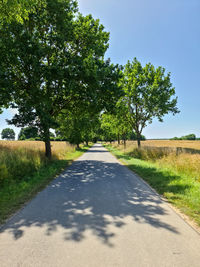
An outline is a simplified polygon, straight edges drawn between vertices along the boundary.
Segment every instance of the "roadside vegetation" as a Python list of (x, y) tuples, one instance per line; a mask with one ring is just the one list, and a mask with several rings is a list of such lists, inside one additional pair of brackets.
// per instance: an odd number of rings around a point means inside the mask
[[(141, 148), (137, 147), (135, 142), (127, 142), (126, 147), (122, 144), (120, 145), (116, 142), (105, 145), (109, 150), (132, 170), (143, 178), (148, 183), (160, 194), (164, 196), (168, 201), (180, 209), (180, 211), (187, 215), (192, 219), (200, 226), (200, 154), (195, 152), (197, 151), (192, 148), (200, 148), (200, 142), (186, 141), (177, 141), (176, 144), (172, 141), (157, 141), (143, 141)], [(179, 150), (179, 154), (177, 152), (176, 146), (186, 148), (191, 148), (190, 153)]]
[(44, 150), (44, 146), (43, 142), (29, 141), (0, 141), (0, 224), (10, 215), (18, 209), (27, 201), (31, 199), (37, 192), (41, 190), (58, 174), (63, 170), (75, 159), (85, 152), (89, 147), (81, 145), (79, 149), (78, 149), (66, 142), (52, 142), (52, 160), (50, 161), (45, 157)]

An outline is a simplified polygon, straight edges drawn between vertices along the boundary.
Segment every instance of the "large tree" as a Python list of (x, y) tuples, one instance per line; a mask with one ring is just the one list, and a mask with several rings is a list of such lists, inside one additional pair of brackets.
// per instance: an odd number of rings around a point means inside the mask
[[(105, 32), (103, 27), (98, 20), (94, 20), (90, 15), (85, 17), (77, 13), (77, 5), (76, 1), (68, 0), (46, 0), (46, 5), (42, 8), (35, 8), (35, 12), (29, 14), (29, 19), (23, 23), (4, 23), (4, 27), (0, 31), (0, 48), (5, 51), (4, 60), (8, 67), (2, 76), (12, 83), (12, 97), (14, 101), (13, 107), (18, 108), (18, 112), (10, 122), (20, 127), (29, 126), (34, 126), (38, 128), (46, 147), (46, 156), (51, 159), (50, 133), (49, 128), (57, 128), (57, 117), (63, 109), (72, 109), (78, 105), (83, 105), (90, 103), (90, 106), (104, 105), (105, 101), (116, 97), (115, 92), (118, 74), (117, 67), (110, 64), (109, 60), (105, 63), (103, 57), (108, 47), (109, 33)], [(6, 84), (4, 89), (9, 89)], [(117, 78), (113, 81), (113, 77)]]
[(13, 140), (15, 139), (15, 133), (13, 129), (9, 128), (6, 128), (2, 130), (1, 135), (2, 139)]
[(172, 85), (170, 78), (170, 73), (165, 74), (165, 69), (162, 67), (155, 68), (151, 63), (146, 64), (143, 68), (141, 64), (135, 57), (131, 63), (129, 60), (124, 69), (124, 75), (122, 81), (121, 81), (125, 96), (120, 99), (121, 105), (126, 109), (125, 116), (127, 121), (135, 132), (137, 136), (137, 142), (139, 147), (140, 145), (141, 134), (144, 128), (147, 124), (152, 123), (153, 118), (157, 118), (161, 122), (163, 121), (163, 117), (165, 114), (172, 113), (173, 115), (179, 112), (177, 108), (177, 97), (175, 97), (175, 89)]
[(24, 140), (32, 138), (35, 138), (39, 136), (39, 132), (37, 128), (35, 127), (30, 126), (28, 127), (22, 128), (19, 133), (18, 138), (18, 140)]

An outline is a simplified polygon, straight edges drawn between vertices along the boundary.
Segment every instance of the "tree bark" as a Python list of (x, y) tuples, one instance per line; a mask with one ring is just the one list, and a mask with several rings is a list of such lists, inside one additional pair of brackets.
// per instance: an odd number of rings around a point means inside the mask
[(50, 161), (52, 157), (51, 147), (50, 138), (50, 133), (49, 128), (45, 127), (44, 130), (44, 134), (45, 150), (45, 155)]
[(137, 133), (137, 143), (139, 149), (141, 146), (141, 137), (139, 133)]
[(120, 137), (119, 132), (117, 137), (118, 139), (118, 145), (120, 145)]
[(123, 134), (123, 137), (124, 149), (126, 148), (126, 134)]
[(50, 138), (46, 140), (45, 141), (45, 156), (50, 160), (51, 160), (52, 154), (51, 149)]

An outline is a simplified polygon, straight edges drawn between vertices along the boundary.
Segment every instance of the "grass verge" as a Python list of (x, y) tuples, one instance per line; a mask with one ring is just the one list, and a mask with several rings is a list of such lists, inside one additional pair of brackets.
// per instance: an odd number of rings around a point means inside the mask
[(174, 205), (183, 213), (187, 215), (200, 227), (200, 182), (195, 180), (195, 179), (192, 175), (181, 173), (169, 166), (170, 165), (164, 166), (165, 165), (159, 166), (156, 162), (151, 162), (139, 159), (134, 158), (127, 154), (110, 145), (105, 145), (107, 149), (119, 159), (123, 163), (130, 169), (136, 173), (141, 177), (153, 188), (160, 194), (166, 198), (170, 203)]
[(14, 213), (19, 209), (27, 202), (32, 199), (35, 195), (47, 186), (55, 177), (55, 176), (59, 174), (76, 159), (89, 149), (89, 147), (83, 145), (83, 147), (67, 154), (65, 158), (61, 160), (57, 159), (53, 160), (46, 165), (41, 167), (38, 171), (34, 173), (25, 179), (19, 180), (21, 181), (16, 181), (0, 188), (0, 224), (2, 224)]

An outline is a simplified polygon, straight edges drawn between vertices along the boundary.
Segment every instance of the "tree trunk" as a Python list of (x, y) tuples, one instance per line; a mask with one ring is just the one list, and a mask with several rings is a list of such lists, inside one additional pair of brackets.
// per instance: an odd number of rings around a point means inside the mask
[(50, 161), (52, 156), (51, 149), (50, 138), (46, 140), (45, 141), (45, 155)]
[(141, 146), (141, 137), (139, 133), (137, 133), (137, 143), (139, 149)]
[(86, 142), (86, 146), (88, 146), (89, 145), (87, 140)]
[(80, 147), (78, 143), (77, 145), (77, 149), (80, 149)]
[(43, 139), (45, 143), (45, 156), (50, 160), (51, 160), (52, 154), (51, 149), (50, 136), (50, 132), (48, 127), (44, 127), (44, 139)]
[(118, 139), (118, 145), (120, 145), (120, 137), (119, 132), (117, 137)]
[(123, 134), (123, 137), (124, 149), (126, 148), (126, 134)]

